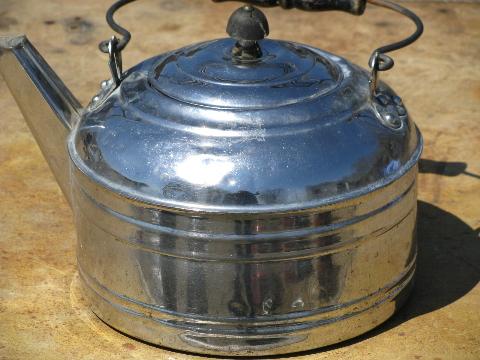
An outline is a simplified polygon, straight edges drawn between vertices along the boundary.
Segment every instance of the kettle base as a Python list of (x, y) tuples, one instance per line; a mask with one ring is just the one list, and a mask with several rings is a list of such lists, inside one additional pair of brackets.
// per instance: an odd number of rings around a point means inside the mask
[(239, 324), (202, 322), (201, 320), (180, 318), (180, 315), (164, 314), (158, 317), (158, 311), (148, 309), (123, 297), (113, 294), (80, 271), (84, 292), (90, 302), (92, 310), (100, 319), (116, 330), (143, 341), (173, 349), (188, 352), (212, 355), (245, 356), (254, 356), (277, 355), (314, 349), (338, 343), (358, 336), (378, 326), (391, 317), (404, 303), (411, 291), (415, 272), (415, 261), (412, 261), (406, 272), (395, 282), (351, 306), (347, 305), (343, 308), (322, 309), (314, 314), (310, 313), (304, 317), (286, 322), (273, 320), (266, 325), (262, 323), (250, 324), (245, 323)]

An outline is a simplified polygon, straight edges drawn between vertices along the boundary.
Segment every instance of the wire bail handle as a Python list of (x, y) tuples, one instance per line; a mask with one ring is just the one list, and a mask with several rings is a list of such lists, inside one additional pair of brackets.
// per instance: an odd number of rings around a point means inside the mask
[(108, 41), (107, 45), (107, 49), (109, 56), (109, 66), (112, 76), (112, 78), (116, 86), (118, 86), (122, 79), (123, 70), (122, 69), (122, 61), (121, 52), (118, 48), (119, 39), (115, 36), (111, 36), (113, 37)]
[(109, 65), (113, 80), (118, 87), (123, 78), (122, 60), (121, 53), (131, 39), (131, 33), (114, 21), (113, 17), (114, 13), (123, 6), (137, 0), (118, 0), (107, 11), (106, 16), (106, 20), (109, 27), (123, 37), (120, 39), (113, 35), (109, 40), (102, 41), (99, 45), (100, 51), (109, 55)]
[(394, 65), (394, 60), (385, 53), (403, 48), (411, 44), (415, 41), (422, 35), (424, 28), (421, 19), (413, 12), (395, 3), (385, 0), (366, 0), (370, 3), (377, 6), (387, 8), (397, 12), (409, 18), (415, 24), (416, 28), (415, 32), (408, 37), (400, 41), (377, 48), (372, 53), (369, 60), (369, 66), (371, 69), (371, 73), (369, 81), (370, 87), (370, 94), (372, 98), (376, 96), (378, 83), (378, 72), (390, 70)]
[[(387, 0), (319, 0), (313, 2), (310, 0), (243, 0), (243, 2), (261, 6), (281, 6), (286, 9), (297, 8), (304, 10), (313, 11), (342, 10), (355, 15), (359, 15), (363, 14), (367, 2), (373, 5), (390, 9), (407, 17), (415, 24), (416, 28), (415, 32), (408, 37), (400, 41), (377, 48), (372, 53), (369, 60), (369, 65), (371, 72), (369, 82), (370, 86), (370, 94), (372, 98), (376, 95), (378, 87), (378, 72), (390, 70), (394, 65), (394, 61), (386, 53), (406, 47), (415, 41), (422, 35), (424, 27), (422, 22), (416, 14), (409, 10), (399, 5)], [(123, 78), (122, 61), (121, 52), (126, 46), (131, 38), (130, 32), (114, 21), (113, 17), (114, 13), (123, 6), (137, 0), (118, 0), (109, 8), (106, 14), (106, 20), (109, 26), (116, 32), (122, 36), (121, 40), (115, 36), (108, 40), (102, 41), (99, 45), (99, 49), (103, 52), (109, 54), (109, 65), (113, 80), (118, 87)], [(227, 1), (229, 0), (212, 0), (215, 2)]]

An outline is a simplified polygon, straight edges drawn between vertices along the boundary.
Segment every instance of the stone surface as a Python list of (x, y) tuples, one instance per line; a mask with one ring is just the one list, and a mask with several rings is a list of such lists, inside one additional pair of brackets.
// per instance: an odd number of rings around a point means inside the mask
[[(394, 70), (382, 75), (402, 96), (426, 138), (419, 182), (419, 260), (417, 284), (410, 300), (396, 316), (370, 333), (342, 344), (294, 356), (309, 359), (480, 359), (480, 241), (478, 235), (480, 224), (480, 64), (480, 3), (456, 3), (408, 2), (408, 6), (422, 17), (427, 29), (419, 43), (393, 54), (396, 64)], [(88, 309), (80, 291), (75, 258), (75, 233), (70, 210), (5, 85), (0, 81), (0, 287), (0, 359), (194, 359), (199, 357), (150, 346), (116, 332), (97, 319)], [(101, 80), (109, 76), (105, 55), (96, 50), (98, 42), (112, 35), (104, 21), (104, 13), (111, 1), (19, 0), (1, 0), (0, 5), (0, 34), (25, 33), (84, 105), (95, 92)], [(125, 66), (129, 67), (149, 56), (201, 40), (223, 36), (227, 17), (239, 4), (191, 0), (145, 0), (128, 6), (116, 18), (131, 30), (134, 38), (124, 53)], [(384, 10), (371, 7), (362, 18), (340, 13), (317, 14), (268, 8), (272, 38), (282, 38), (310, 44), (338, 54), (364, 66), (373, 47), (395, 40), (412, 30), (407, 21)]]

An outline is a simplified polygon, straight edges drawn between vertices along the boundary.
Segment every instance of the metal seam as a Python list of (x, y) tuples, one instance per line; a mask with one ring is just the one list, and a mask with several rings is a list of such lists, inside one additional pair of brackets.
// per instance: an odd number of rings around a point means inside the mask
[[(82, 189), (80, 189), (85, 197), (95, 206), (101, 210), (122, 222), (128, 223), (138, 228), (158, 234), (166, 234), (174, 236), (181, 236), (191, 238), (214, 240), (236, 241), (237, 240), (272, 240), (282, 238), (306, 237), (315, 234), (325, 234), (348, 226), (353, 225), (387, 210), (398, 203), (408, 195), (415, 187), (416, 181), (414, 180), (407, 188), (407, 189), (395, 198), (382, 206), (367, 213), (352, 217), (345, 220), (325, 225), (314, 227), (309, 227), (304, 229), (286, 230), (276, 233), (277, 232), (238, 235), (236, 234), (218, 234), (198, 232), (178, 229), (151, 223), (128, 216), (111, 209), (104, 205), (98, 202)], [(96, 224), (99, 225), (94, 219), (90, 219)], [(99, 226), (102, 230), (108, 230), (100, 226)]]
[[(193, 238), (226, 242), (242, 240), (246, 242), (238, 245), (248, 245), (248, 240), (255, 241), (257, 243), (261, 240), (278, 240), (278, 241), (301, 238), (309, 238), (318, 236), (323, 237), (367, 219), (384, 212), (401, 201), (414, 189), (415, 182), (413, 182), (405, 192), (395, 199), (382, 207), (360, 217), (352, 221), (352, 219), (336, 224), (338, 226), (319, 231), (318, 228), (309, 228), (308, 231), (303, 230), (303, 235), (298, 231), (284, 231), (280, 234), (274, 233), (270, 234), (244, 235), (216, 236), (213, 234), (201, 234), (189, 232), (181, 230), (175, 230), (166, 234), (178, 237)], [(278, 256), (278, 253), (267, 252), (255, 257), (238, 259), (232, 259), (226, 256), (220, 259), (225, 262), (235, 262), (242, 263), (283, 261), (287, 259), (292, 260), (315, 258), (329, 254), (333, 254), (342, 251), (356, 248), (369, 239), (376, 238), (383, 235), (406, 220), (414, 210), (410, 207), (407, 214), (390, 226), (377, 229), (368, 234), (362, 236), (354, 237), (349, 240), (321, 247), (312, 247), (304, 249), (279, 253), (284, 256)], [(187, 254), (167, 252), (153, 247), (151, 243), (141, 243), (126, 239), (110, 231), (93, 219), (89, 218), (92, 223), (101, 230), (112, 236), (117, 241), (127, 246), (142, 250), (148, 252), (170, 257), (180, 258), (195, 261), (219, 261), (218, 254), (214, 253), (209, 256), (202, 255), (197, 252), (194, 257)], [(149, 224), (146, 225), (152, 225), (154, 233), (158, 233), (160, 226)], [(128, 219), (119, 218), (119, 221), (128, 222)], [(140, 227), (137, 223), (131, 223), (133, 226)], [(89, 216), (83, 211), (84, 216)], [(165, 227), (160, 227), (165, 230)]]
[[(88, 275), (79, 267), (79, 273), (82, 280), (87, 287), (102, 300), (120, 311), (128, 313), (137, 317), (146, 318), (165, 325), (197, 331), (197, 326), (201, 324), (206, 324), (213, 328), (215, 325), (234, 326), (239, 324), (248, 325), (253, 324), (259, 328), (259, 324), (262, 324), (264, 328), (281, 328), (281, 325), (285, 324), (289, 331), (307, 329), (339, 321), (360, 314), (378, 306), (383, 303), (393, 298), (403, 290), (410, 282), (415, 274), (416, 266), (416, 255), (403, 273), (393, 281), (375, 292), (349, 302), (297, 313), (292, 313), (281, 316), (269, 316), (269, 320), (264, 320), (259, 317), (252, 321), (252, 319), (232, 318), (213, 318), (191, 314), (174, 312), (158, 306), (137, 301), (106, 288), (95, 279)], [(330, 318), (316, 319), (308, 320), (308, 318), (314, 318), (319, 315), (344, 309), (374, 297), (381, 298), (362, 309), (353, 311), (349, 313)], [(141, 307), (155, 311), (166, 317), (169, 316), (173, 319), (153, 317), (152, 313), (146, 314), (132, 309), (128, 307), (112, 301), (99, 292), (109, 294), (115, 298), (137, 307)], [(184, 319), (191, 319), (191, 324), (183, 323), (173, 318)], [(223, 330), (218, 328), (213, 331)]]

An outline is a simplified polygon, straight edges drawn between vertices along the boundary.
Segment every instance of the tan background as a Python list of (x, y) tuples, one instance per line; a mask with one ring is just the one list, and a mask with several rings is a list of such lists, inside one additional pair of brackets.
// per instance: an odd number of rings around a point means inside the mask
[[(480, 244), (478, 233), (480, 216), (480, 3), (409, 2), (408, 6), (420, 15), (425, 22), (426, 32), (418, 43), (393, 55), (397, 65), (390, 73), (381, 75), (401, 94), (425, 137), (424, 159), (436, 161), (423, 163), (419, 184), (420, 211), (419, 226), (420, 248), (417, 284), (411, 299), (400, 313), (379, 328), (361, 337), (335, 347), (294, 355), (304, 359), (480, 359)], [(147, 345), (115, 332), (90, 313), (78, 288), (75, 254), (75, 234), (70, 210), (5, 85), (0, 83), (0, 359), (188, 359), (192, 356)], [(109, 76), (105, 56), (97, 50), (98, 42), (112, 35), (103, 19), (109, 0), (0, 0), (0, 34), (25, 33), (84, 105), (97, 90), (99, 82)], [(133, 32), (133, 40), (124, 53), (124, 62), (128, 67), (150, 56), (197, 41), (223, 36), (227, 17), (239, 4), (214, 4), (205, 0), (143, 0), (129, 6), (117, 18)], [(316, 14), (276, 9), (267, 10), (271, 26), (271, 37), (303, 42), (336, 53), (364, 66), (373, 47), (395, 40), (411, 31), (408, 21), (372, 6), (360, 19), (343, 13)], [(469, 174), (461, 173), (464, 166)]]

